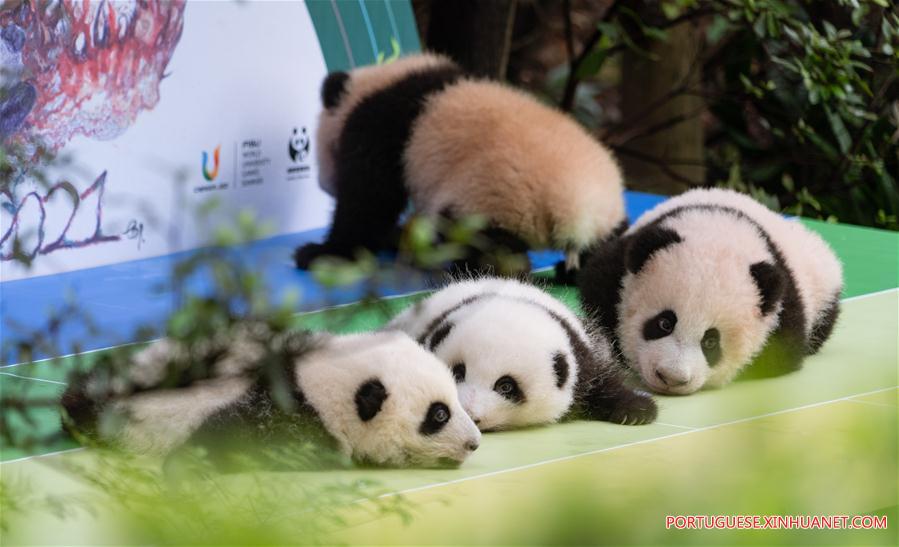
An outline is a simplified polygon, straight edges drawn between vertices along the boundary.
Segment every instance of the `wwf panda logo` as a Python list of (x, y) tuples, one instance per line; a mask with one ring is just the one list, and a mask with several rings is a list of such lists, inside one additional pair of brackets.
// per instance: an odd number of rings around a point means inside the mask
[(288, 152), (290, 157), (293, 162), (303, 161), (309, 155), (310, 140), (305, 127), (303, 127), (300, 133), (297, 128), (294, 128), (291, 136), (289, 142)]

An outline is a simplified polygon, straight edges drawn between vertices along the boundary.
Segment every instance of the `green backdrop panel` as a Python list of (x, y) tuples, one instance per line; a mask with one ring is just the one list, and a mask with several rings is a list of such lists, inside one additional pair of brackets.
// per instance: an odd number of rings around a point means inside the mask
[[(413, 12), (408, 0), (308, 0), (306, 4), (320, 43), (328, 71), (346, 70), (375, 63), (380, 57), (388, 58), (395, 54), (402, 54), (421, 51)], [(399, 49), (394, 50), (393, 41)]]

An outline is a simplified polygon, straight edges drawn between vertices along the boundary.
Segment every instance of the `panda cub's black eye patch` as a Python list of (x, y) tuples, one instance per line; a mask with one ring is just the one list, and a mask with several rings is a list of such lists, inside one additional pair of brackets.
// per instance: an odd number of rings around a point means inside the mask
[(701, 348), (709, 366), (714, 366), (720, 361), (722, 353), (720, 343), (720, 332), (715, 328), (710, 328), (705, 332), (701, 341)]
[(649, 341), (663, 338), (671, 334), (674, 330), (677, 323), (677, 315), (671, 310), (664, 310), (644, 323), (643, 330), (643, 336), (645, 340)]
[(429, 407), (425, 417), (419, 428), (419, 432), (423, 435), (432, 435), (437, 433), (444, 428), (451, 418), (451, 413), (447, 405), (441, 402), (434, 402)]
[(466, 374), (466, 367), (464, 363), (458, 363), (452, 366), (452, 373), (456, 383), (461, 383), (465, 380)]
[(506, 375), (499, 378), (496, 382), (493, 389), (496, 392), (503, 397), (514, 403), (519, 404), (523, 403), (525, 400), (525, 396), (515, 379), (508, 375)]

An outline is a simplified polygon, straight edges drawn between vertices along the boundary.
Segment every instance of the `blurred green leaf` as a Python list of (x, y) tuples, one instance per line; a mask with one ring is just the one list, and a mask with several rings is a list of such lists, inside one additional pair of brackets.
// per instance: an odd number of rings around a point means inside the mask
[(608, 57), (605, 45), (610, 41), (608, 37), (603, 36), (595, 48), (583, 60), (576, 73), (577, 78), (581, 79), (585, 79), (595, 75), (599, 72)]
[(825, 111), (830, 123), (831, 128), (839, 144), (841, 152), (848, 153), (851, 146), (851, 138), (848, 131), (845, 126), (841, 117), (830, 109), (831, 108), (825, 106)]

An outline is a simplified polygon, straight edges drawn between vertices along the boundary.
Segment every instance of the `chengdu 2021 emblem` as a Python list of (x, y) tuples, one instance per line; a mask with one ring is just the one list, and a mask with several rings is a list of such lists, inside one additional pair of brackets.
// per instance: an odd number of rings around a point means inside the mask
[(209, 164), (209, 157), (207, 151), (202, 151), (201, 167), (203, 176), (206, 181), (214, 181), (219, 172), (220, 160), (220, 150), (221, 146), (219, 145), (214, 149), (213, 156), (213, 164), (211, 170)]
[(200, 173), (203, 180), (198, 184), (193, 187), (193, 193), (199, 193), (213, 191), (224, 190), (230, 188), (233, 181), (228, 175), (228, 171), (221, 171), (221, 154), (222, 144), (216, 145), (211, 154), (206, 150), (201, 151)]

